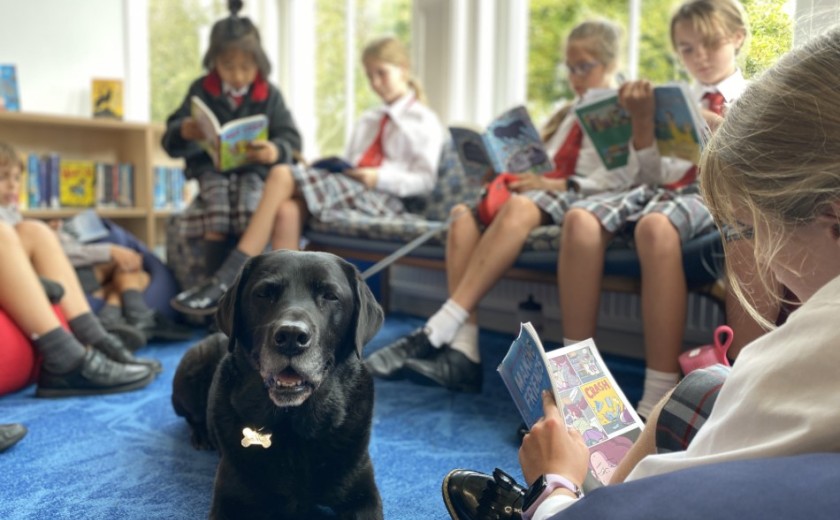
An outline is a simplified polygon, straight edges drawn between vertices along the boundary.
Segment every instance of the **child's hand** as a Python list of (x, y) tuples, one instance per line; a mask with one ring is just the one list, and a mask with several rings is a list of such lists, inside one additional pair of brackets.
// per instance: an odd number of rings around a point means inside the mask
[(345, 170), (344, 174), (362, 183), (369, 189), (374, 189), (376, 186), (378, 178), (378, 169), (374, 168), (354, 168), (356, 169)]
[(533, 190), (541, 190), (566, 191), (566, 179), (547, 179), (542, 175), (531, 173), (520, 173), (515, 180), (508, 183), (510, 190), (518, 193)]
[(619, 102), (632, 118), (647, 119), (653, 120), (655, 109), (655, 102), (653, 92), (653, 86), (650, 81), (642, 80), (623, 83), (619, 90)]
[(550, 473), (563, 475), (579, 486), (585, 478), (589, 462), (589, 451), (580, 433), (573, 428), (567, 428), (551, 393), (545, 390), (543, 398), (544, 417), (537, 422), (525, 436), (519, 451), (519, 459), (526, 482), (530, 485), (541, 475)]
[(279, 158), (279, 152), (276, 145), (272, 142), (267, 140), (256, 140), (248, 143), (248, 150), (246, 155), (249, 161), (253, 163), (272, 164), (276, 162)]
[(111, 245), (111, 257), (120, 271), (129, 272), (139, 271), (142, 267), (142, 256), (134, 250), (118, 245)]
[(198, 123), (193, 117), (187, 117), (182, 121), (180, 132), (182, 138), (189, 141), (199, 140), (203, 138), (202, 132)]
[(716, 113), (707, 109), (701, 109), (701, 114), (704, 119), (712, 132), (715, 132), (719, 126), (723, 123), (723, 117)]

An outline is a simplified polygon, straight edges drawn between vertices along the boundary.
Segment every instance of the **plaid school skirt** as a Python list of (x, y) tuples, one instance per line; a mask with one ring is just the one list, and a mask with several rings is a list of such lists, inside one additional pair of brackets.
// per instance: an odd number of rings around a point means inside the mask
[(550, 217), (555, 224), (562, 225), (565, 215), (574, 203), (582, 199), (582, 196), (575, 192), (567, 191), (541, 190), (530, 190), (521, 194), (532, 201), (544, 212)]
[(655, 438), (657, 453), (665, 453), (685, 450), (709, 417), (723, 384), (731, 370), (729, 367), (719, 364), (690, 372), (676, 387), (661, 411), (656, 425)]
[(677, 230), (683, 243), (710, 230), (715, 226), (714, 222), (698, 190), (697, 185), (693, 184), (677, 190), (672, 190), (646, 185), (642, 185), (627, 191), (597, 194), (582, 199), (574, 203), (573, 207), (586, 209), (597, 217), (606, 231), (612, 233), (630, 231), (638, 220), (648, 214), (659, 213), (665, 215)]
[(362, 183), (340, 173), (331, 173), (324, 170), (296, 166), (291, 169), (299, 191), (305, 200), (308, 212), (315, 218), (323, 222), (338, 219), (344, 212), (353, 211), (367, 216), (378, 217), (389, 217), (401, 215), (406, 212), (405, 204), (399, 197), (376, 190), (369, 189)]
[(243, 234), (260, 200), (264, 187), (264, 181), (257, 173), (249, 172), (221, 174), (211, 169), (198, 174), (199, 192), (195, 199), (183, 213), (180, 234), (193, 239), (204, 237), (208, 233), (218, 233), (225, 236), (239, 237)]

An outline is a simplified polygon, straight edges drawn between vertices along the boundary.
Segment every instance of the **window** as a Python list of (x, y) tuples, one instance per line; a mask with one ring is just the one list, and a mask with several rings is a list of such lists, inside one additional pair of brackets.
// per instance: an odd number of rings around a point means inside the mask
[(209, 38), (209, 28), (214, 21), (227, 13), (224, 3), (218, 0), (211, 2), (204, 0), (148, 0), (149, 12), (149, 60), (151, 121), (163, 121), (179, 106), (187, 92), (190, 84), (204, 73), (201, 61), (208, 42), (201, 40)]
[[(530, 10), (528, 92), (528, 107), (535, 121), (544, 121), (562, 101), (574, 97), (565, 81), (562, 51), (566, 35), (578, 23), (592, 16), (606, 17), (626, 27), (631, 3), (627, 0), (586, 0), (558, 2), (554, 0), (530, 0)], [(741, 56), (740, 63), (746, 77), (750, 78), (766, 69), (791, 47), (793, 35), (793, 0), (743, 0), (752, 32), (745, 55)], [(638, 76), (658, 83), (676, 80), (689, 80), (670, 46), (670, 18), (675, 5), (671, 0), (642, 0), (639, 41)], [(625, 34), (626, 39), (634, 36)]]
[[(319, 155), (343, 154), (345, 138), (349, 130), (347, 121), (352, 121), (365, 110), (377, 105), (381, 102), (374, 92), (370, 89), (360, 60), (363, 48), (371, 40), (387, 34), (396, 35), (405, 45), (410, 45), (411, 0), (316, 0), (315, 9), (316, 43), (316, 71), (315, 76), (317, 129), (316, 138)], [(347, 41), (352, 41), (353, 48), (347, 49)], [(347, 89), (348, 82), (352, 82), (353, 88)]]

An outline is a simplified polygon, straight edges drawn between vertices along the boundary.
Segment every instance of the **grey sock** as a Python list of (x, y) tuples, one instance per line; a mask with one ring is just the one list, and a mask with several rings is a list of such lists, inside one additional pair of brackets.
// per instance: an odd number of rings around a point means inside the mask
[(216, 273), (216, 275), (222, 283), (228, 286), (232, 284), (242, 267), (250, 257), (246, 254), (238, 249), (233, 249)]
[(122, 310), (120, 307), (110, 304), (105, 304), (100, 310), (97, 315), (101, 323), (105, 326), (112, 324), (117, 324), (123, 321)]
[(231, 245), (228, 240), (204, 240), (205, 256), (205, 272), (206, 276), (213, 276), (223, 263), (231, 250)]
[(73, 333), (81, 343), (92, 345), (97, 343), (108, 334), (97, 317), (90, 312), (87, 312), (69, 321), (70, 328)]
[(130, 321), (133, 319), (144, 317), (153, 311), (146, 305), (142, 292), (132, 289), (122, 293), (123, 312), (125, 316)]
[(50, 372), (60, 374), (68, 372), (77, 366), (84, 357), (86, 351), (84, 346), (80, 343), (67, 331), (63, 327), (58, 327), (42, 335), (33, 341), (36, 348), (43, 356), (43, 367)]

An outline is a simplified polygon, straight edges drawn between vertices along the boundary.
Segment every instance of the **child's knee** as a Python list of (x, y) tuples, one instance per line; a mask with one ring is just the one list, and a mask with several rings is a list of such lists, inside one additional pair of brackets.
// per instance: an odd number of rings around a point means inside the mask
[(590, 212), (586, 210), (578, 208), (573, 208), (566, 214), (563, 222), (562, 239), (564, 243), (574, 243), (591, 241), (593, 237), (598, 237), (601, 232), (601, 225), (597, 218)]
[(634, 240), (638, 251), (648, 251), (666, 254), (670, 252), (681, 251), (681, 241), (679, 233), (666, 215), (659, 213), (653, 213), (643, 217), (638, 221), (634, 233)]
[(45, 222), (39, 220), (25, 219), (18, 223), (15, 228), (20, 237), (24, 237), (30, 240), (48, 240), (56, 238), (55, 233)]

